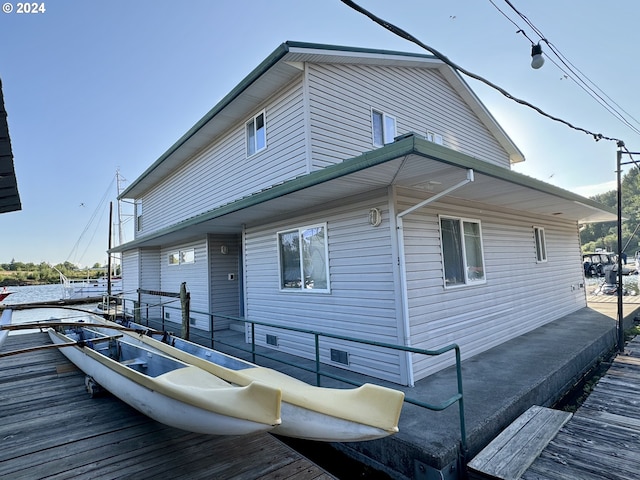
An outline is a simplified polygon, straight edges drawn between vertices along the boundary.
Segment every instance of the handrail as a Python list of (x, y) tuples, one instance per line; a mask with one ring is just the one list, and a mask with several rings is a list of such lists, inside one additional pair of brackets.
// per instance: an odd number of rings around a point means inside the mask
[[(434, 411), (442, 411), (458, 402), (461, 440), (461, 454), (465, 459), (468, 451), (467, 445), (462, 376), (460, 347), (455, 343), (435, 350), (430, 350), (363, 339), (326, 332), (322, 332), (291, 326), (286, 326), (220, 314), (191, 310), (191, 313), (209, 316), (209, 340), (213, 349), (214, 345), (214, 317), (250, 325), (251, 331), (251, 349), (247, 350), (234, 344), (226, 343), (220, 340), (215, 340), (215, 342), (232, 347), (243, 352), (251, 354), (252, 362), (256, 363), (257, 356), (271, 360), (309, 372), (316, 374), (316, 384), (320, 386), (322, 376), (357, 386), (361, 385), (349, 379), (336, 375), (321, 370), (320, 351), (320, 337), (328, 338), (373, 346), (411, 353), (430, 356), (438, 356), (451, 351), (455, 351), (455, 358), (457, 382), (457, 393), (439, 404), (432, 404), (405, 396), (405, 402)], [(261, 326), (295, 332), (314, 336), (315, 350), (315, 369), (311, 369), (297, 363), (292, 363), (257, 351), (255, 340), (255, 326)], [(162, 304), (162, 316), (158, 320), (165, 329), (164, 309), (181, 309), (177, 307), (173, 307)], [(149, 304), (145, 305), (147, 326), (149, 326)], [(143, 311), (142, 305), (136, 305), (134, 301), (134, 310)], [(125, 302), (132, 300), (124, 298), (123, 303), (123, 312), (126, 312)], [(204, 334), (198, 337), (207, 338)]]

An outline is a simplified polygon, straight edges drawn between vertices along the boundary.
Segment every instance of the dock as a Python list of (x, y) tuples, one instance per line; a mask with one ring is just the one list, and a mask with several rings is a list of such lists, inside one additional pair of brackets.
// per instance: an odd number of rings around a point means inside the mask
[(523, 480), (606, 479), (637, 479), (640, 468), (640, 339), (636, 337), (627, 344), (624, 352), (617, 355), (605, 376), (601, 378), (589, 397), (522, 476)]
[(636, 338), (627, 344), (625, 351), (616, 356), (607, 372), (599, 381), (584, 403), (573, 414), (537, 406), (532, 407), (507, 428), (468, 464), (469, 479), (478, 480), (583, 480), (594, 479), (629, 480), (636, 479), (640, 470), (640, 379), (640, 339)]
[[(108, 393), (90, 399), (85, 389), (84, 375), (55, 348), (0, 358), (0, 437), (2, 444), (0, 451), (0, 477), (16, 479), (58, 478), (79, 479), (146, 478), (264, 480), (286, 479), (307, 480), (333, 480), (333, 476), (270, 434), (231, 437), (196, 434), (169, 427), (150, 419)], [(10, 335), (1, 351), (6, 352), (51, 343), (46, 332), (21, 335)]]

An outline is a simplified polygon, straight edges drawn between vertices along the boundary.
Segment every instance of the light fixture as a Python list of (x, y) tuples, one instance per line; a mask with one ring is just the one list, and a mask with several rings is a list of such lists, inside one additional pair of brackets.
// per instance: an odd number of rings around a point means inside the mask
[(544, 63), (544, 58), (542, 55), (542, 49), (539, 43), (532, 46), (531, 57), (532, 55), (531, 68), (538, 69), (542, 67)]
[(369, 212), (369, 221), (370, 225), (376, 227), (380, 225), (382, 221), (382, 216), (380, 210), (376, 208), (371, 208)]

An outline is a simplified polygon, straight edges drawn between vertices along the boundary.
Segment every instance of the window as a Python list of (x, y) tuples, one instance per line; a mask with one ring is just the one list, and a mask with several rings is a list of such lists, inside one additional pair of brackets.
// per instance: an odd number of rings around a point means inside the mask
[(173, 265), (188, 264), (195, 263), (195, 249), (191, 248), (191, 249), (176, 251), (169, 253), (168, 258), (168, 264)]
[(441, 145), (443, 145), (443, 136), (440, 134), (435, 133), (430, 131), (427, 131), (426, 139), (431, 142)]
[(444, 269), (445, 287), (482, 283), (486, 281), (484, 266), (481, 227), (479, 221), (456, 218), (440, 217), (441, 241)]
[(373, 141), (374, 146), (381, 146), (393, 142), (396, 135), (396, 122), (395, 118), (376, 110), (372, 110), (372, 119)]
[(533, 227), (534, 232), (536, 255), (537, 263), (542, 263), (547, 261), (546, 242), (544, 229), (540, 227)]
[(280, 266), (280, 290), (314, 291), (329, 292), (328, 250), (326, 234), (326, 225), (316, 225), (291, 230), (278, 233), (278, 243)]
[(135, 203), (135, 210), (136, 220), (135, 224), (136, 228), (136, 231), (141, 231), (142, 229), (142, 200), (136, 200)]
[(246, 123), (246, 135), (247, 157), (251, 156), (266, 148), (266, 131), (265, 112), (263, 111)]

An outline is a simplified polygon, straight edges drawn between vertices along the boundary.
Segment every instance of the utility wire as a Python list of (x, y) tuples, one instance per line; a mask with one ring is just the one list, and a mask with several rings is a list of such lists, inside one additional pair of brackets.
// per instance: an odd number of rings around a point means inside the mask
[[(534, 31), (541, 40), (537, 43), (544, 42), (552, 53), (556, 56), (564, 68), (548, 55), (547, 56), (552, 63), (569, 78), (574, 82), (606, 110), (624, 124), (638, 134), (640, 134), (640, 129), (628, 120), (625, 115), (634, 121), (636, 125), (640, 124), (639, 121), (626, 111), (600, 88), (594, 82), (567, 59), (554, 44), (550, 42), (540, 29), (536, 27), (530, 19), (516, 8), (510, 0), (504, 0), (507, 5)], [(522, 28), (503, 11), (493, 0), (488, 1), (506, 18), (519, 29), (517, 33), (522, 33), (532, 44), (536, 43), (529, 38)]]
[(563, 124), (573, 129), (584, 133), (593, 137), (595, 141), (605, 140), (621, 142), (621, 140), (611, 137), (606, 136), (600, 133), (596, 133), (584, 128), (576, 126), (565, 120), (547, 113), (538, 107), (524, 100), (517, 98), (501, 87), (484, 78), (461, 67), (450, 60), (443, 54), (437, 50), (425, 44), (404, 30), (368, 11), (351, 0), (340, 0), (346, 5), (369, 18), (376, 23), (395, 34), (413, 43), (430, 52), (439, 59), (453, 69), (469, 77), (479, 81), (487, 85), (496, 90), (506, 97), (522, 105), (529, 107), (543, 116), (555, 121)]

